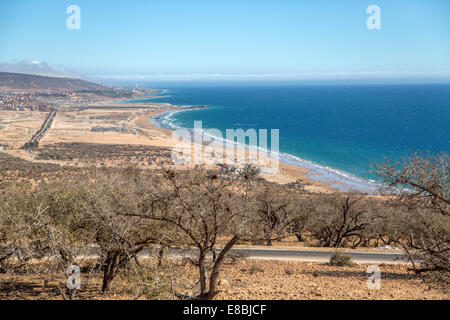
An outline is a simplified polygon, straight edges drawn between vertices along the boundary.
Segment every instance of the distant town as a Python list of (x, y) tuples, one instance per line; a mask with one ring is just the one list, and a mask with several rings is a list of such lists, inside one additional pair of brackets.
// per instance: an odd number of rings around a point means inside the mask
[[(92, 95), (115, 98), (131, 98), (148, 97), (148, 94), (157, 93), (158, 90), (141, 89), (121, 87), (110, 87), (103, 85), (92, 84), (83, 80), (60, 78), (62, 86), (56, 88), (52, 85), (54, 81), (58, 81), (58, 78), (7, 73), (0, 72), (0, 111), (28, 111), (49, 112), (59, 105), (58, 102), (83, 104), (88, 104), (97, 101)], [(44, 80), (50, 82), (50, 87), (36, 85)], [(64, 82), (68, 82), (68, 85), (64, 86)], [(55, 78), (56, 80), (48, 81)]]

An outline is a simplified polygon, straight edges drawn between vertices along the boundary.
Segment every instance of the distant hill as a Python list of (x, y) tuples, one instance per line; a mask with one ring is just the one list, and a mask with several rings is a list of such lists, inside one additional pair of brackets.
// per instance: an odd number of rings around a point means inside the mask
[(107, 87), (94, 83), (83, 80), (70, 78), (63, 78), (51, 77), (17, 73), (12, 73), (0, 72), (0, 90), (33, 90), (42, 91), (46, 90), (63, 91), (104, 91)]
[(69, 78), (80, 78), (80, 76), (62, 66), (57, 66), (51, 65), (45, 62), (37, 61), (12, 61), (10, 62), (0, 62), (0, 72), (11, 73), (15, 73), (36, 75), (52, 77)]

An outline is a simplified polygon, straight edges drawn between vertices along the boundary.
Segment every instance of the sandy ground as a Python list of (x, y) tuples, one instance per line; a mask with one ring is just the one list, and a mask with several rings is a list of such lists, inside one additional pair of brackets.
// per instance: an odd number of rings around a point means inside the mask
[[(224, 265), (219, 280), (219, 288), (220, 292), (216, 299), (221, 300), (323, 300), (435, 300), (449, 299), (450, 295), (437, 288), (430, 288), (416, 275), (409, 271), (407, 266), (401, 265), (380, 265), (381, 277), (378, 290), (375, 286), (368, 287), (368, 265), (358, 265), (350, 267), (337, 267), (322, 263), (288, 262), (242, 260), (235, 263)], [(36, 299), (61, 300), (60, 296), (54, 287), (44, 287), (43, 280), (37, 276), (29, 275), (14, 275), (0, 274), (0, 299)], [(131, 283), (129, 279), (120, 275), (112, 282), (111, 291), (104, 295), (100, 293), (101, 283), (101, 274), (93, 274), (88, 278), (82, 276), (82, 285), (84, 289), (77, 294), (77, 299), (96, 300), (121, 300), (136, 299), (136, 285)], [(183, 266), (179, 264), (171, 266), (174, 273), (177, 292), (188, 292), (197, 280), (197, 269), (189, 264)], [(170, 294), (165, 294), (162, 299), (171, 299)], [(143, 295), (139, 299), (146, 299)]]
[[(407, 270), (408, 266), (396, 265), (381, 265), (382, 275), (381, 290), (368, 290), (367, 285), (366, 265), (351, 267), (333, 267), (326, 264), (278, 261), (262, 261), (248, 260), (225, 266), (221, 278), (221, 293), (217, 299), (449, 299), (448, 295), (436, 290), (431, 290), (416, 276)], [(103, 144), (127, 144), (174, 148), (177, 141), (171, 138), (173, 132), (158, 127), (149, 121), (154, 117), (175, 108), (166, 104), (140, 104), (134, 108), (125, 108), (105, 107), (101, 109), (91, 109), (59, 111), (51, 127), (39, 144), (43, 146), (50, 145), (60, 142), (81, 142)], [(31, 161), (36, 161), (33, 154), (17, 148), (23, 145), (42, 124), (47, 113), (31, 112), (0, 112), (0, 144), (9, 144), (14, 149), (3, 151)], [(300, 179), (305, 183), (309, 183), (305, 189), (312, 191), (329, 192), (333, 190), (326, 184), (317, 182), (308, 177), (308, 169), (297, 166), (280, 163), (280, 171), (276, 174), (262, 174), (268, 180), (280, 183), (294, 182)], [(121, 291), (118, 280), (115, 291), (106, 296), (100, 295), (97, 289), (92, 289), (86, 299), (132, 299), (129, 293)], [(40, 295), (38, 289), (41, 279), (22, 279), (23, 288), (32, 288), (30, 298), (58, 298), (57, 294)], [(17, 298), (17, 287), (9, 291), (3, 286), (9, 275), (0, 275), (0, 298), (6, 299)], [(92, 132), (93, 127), (139, 129), (142, 133), (104, 132)], [(294, 241), (287, 241), (276, 244), (271, 248), (285, 248), (306, 247)], [(195, 269), (191, 266), (186, 266), (184, 270), (195, 278)], [(40, 161), (76, 165), (66, 161)], [(101, 279), (93, 279), (96, 288)], [(179, 165), (178, 168), (183, 169), (193, 167)], [(271, 160), (261, 156), (262, 162)]]
[[(96, 108), (75, 109), (59, 110), (50, 128), (40, 142), (40, 146), (44, 146), (59, 143), (70, 143), (75, 142), (105, 144), (126, 144), (173, 148), (180, 145), (178, 135), (172, 135), (172, 131), (158, 127), (150, 121), (158, 115), (177, 108), (168, 104), (138, 103), (132, 105), (114, 104), (107, 99), (98, 103)], [(6, 116), (2, 114), (0, 132), (0, 143), (8, 143), (15, 148), (5, 152), (35, 162), (35, 157), (29, 152), (17, 149), (24, 144), (40, 126), (47, 114), (38, 112), (18, 113), (12, 112)], [(279, 162), (279, 171), (275, 173), (270, 172), (273, 159), (266, 155), (253, 151), (244, 151), (246, 157), (258, 166), (268, 168), (261, 176), (269, 181), (284, 184), (301, 180), (309, 191), (328, 192), (332, 191), (328, 184), (312, 180), (308, 175), (309, 169)], [(203, 154), (203, 163), (208, 163), (207, 168), (217, 168), (215, 159), (218, 155), (214, 152), (204, 152), (212, 148), (204, 143), (201, 146), (197, 144), (183, 145), (176, 150), (182, 151), (189, 147), (193, 160), (195, 155)], [(223, 154), (229, 155), (227, 164), (242, 167), (246, 161), (238, 157), (242, 150), (226, 147)], [(128, 131), (126, 132), (94, 132), (92, 128), (104, 128)], [(178, 164), (174, 166), (179, 169), (187, 169), (194, 168), (196, 163)], [(62, 163), (55, 160), (47, 162), (71, 165), (66, 161)], [(14, 125), (4, 121), (15, 120)]]
[[(90, 131), (94, 128), (114, 128), (119, 129), (124, 128), (131, 129), (133, 126), (134, 118), (138, 117), (147, 112), (151, 114), (155, 114), (155, 110), (148, 111), (145, 109), (117, 109), (119, 110), (109, 109), (102, 110), (96, 109), (86, 109), (81, 111), (67, 112), (58, 112), (58, 113), (49, 131), (41, 141), (40, 145), (47, 145), (62, 142), (80, 142), (104, 144), (136, 144), (162, 146), (167, 143), (161, 141), (157, 141), (146, 135), (137, 134), (122, 132), (96, 132)], [(161, 134), (156, 134), (156, 138), (162, 138)]]
[(48, 113), (42, 112), (20, 111), (0, 111), (0, 145), (7, 145), (13, 148), (20, 148), (26, 143), (41, 126)]
[(369, 265), (358, 265), (354, 267), (336, 267), (318, 263), (307, 263), (264, 261), (243, 261), (232, 268), (225, 268), (221, 276), (222, 281), (220, 299), (275, 299), (279, 300), (328, 299), (407, 299), (450, 299), (449, 295), (437, 290), (430, 289), (416, 276), (409, 271), (407, 266), (397, 265), (380, 265), (381, 275), (380, 289), (368, 289), (367, 284), (368, 274), (365, 274)]

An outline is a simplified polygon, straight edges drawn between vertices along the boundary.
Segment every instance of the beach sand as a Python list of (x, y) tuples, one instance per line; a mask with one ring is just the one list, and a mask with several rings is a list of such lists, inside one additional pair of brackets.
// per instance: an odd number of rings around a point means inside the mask
[[(299, 180), (305, 185), (305, 189), (312, 192), (323, 192), (328, 193), (337, 191), (328, 184), (314, 180), (309, 177), (310, 169), (293, 164), (289, 164), (279, 161), (278, 169), (278, 173), (261, 173), (261, 177), (269, 181), (281, 184), (285, 184), (295, 182)], [(173, 137), (173, 130), (158, 127), (151, 119), (157, 116), (175, 109), (169, 108), (164, 110), (149, 112), (138, 117), (133, 122), (141, 128), (146, 136), (152, 139), (152, 145), (161, 146), (173, 148), (177, 141)], [(247, 150), (245, 153), (247, 159), (258, 159), (258, 164), (270, 165), (271, 161), (278, 161), (278, 160), (260, 152)], [(238, 154), (238, 148), (227, 146), (224, 153), (234, 154)], [(192, 144), (191, 149), (193, 158), (195, 149), (205, 151), (205, 145), (195, 147)], [(176, 168), (183, 169), (192, 167), (192, 165), (177, 165)], [(242, 164), (236, 161), (231, 165), (242, 166)], [(213, 165), (208, 167), (218, 167)], [(203, 156), (206, 154), (202, 152)]]
[[(162, 148), (173, 150), (179, 143), (179, 137), (171, 130), (159, 127), (153, 120), (157, 116), (171, 111), (180, 110), (180, 107), (164, 103), (138, 103), (121, 104), (104, 98), (91, 108), (73, 109), (59, 110), (51, 126), (40, 142), (40, 147), (44, 148), (63, 143), (82, 143), (104, 145), (138, 145)], [(311, 169), (294, 164), (290, 164), (279, 161), (278, 172), (262, 172), (260, 176), (269, 181), (281, 184), (291, 183), (301, 181), (307, 191), (328, 193), (338, 191), (331, 187), (328, 183), (315, 180), (310, 177)], [(19, 149), (39, 126), (45, 117), (45, 113), (32, 113), (26, 115), (25, 119), (23, 115), (13, 113), (4, 116), (3, 123), (20, 118), (24, 119), (24, 123), (15, 123), (14, 131), (19, 125), (28, 131), (14, 148), (4, 151), (10, 154), (30, 161), (79, 166), (88, 165), (75, 161), (45, 160), (37, 159), (36, 155)], [(238, 153), (245, 154), (246, 159), (257, 160), (256, 167), (265, 167), (277, 160), (263, 153), (253, 150), (246, 150), (231, 146), (226, 146), (216, 141), (216, 146), (220, 145), (225, 155), (229, 155), (227, 165), (242, 168), (247, 161), (237, 159)], [(191, 150), (191, 157), (202, 155), (202, 163), (206, 169), (218, 169), (219, 167), (207, 152), (212, 146), (204, 143), (192, 143), (188, 146), (184, 146)], [(192, 162), (188, 164), (171, 164), (174, 169), (188, 170), (195, 168), (197, 164)], [(6, 127), (0, 133), (17, 134)], [(94, 128), (115, 129), (98, 132)], [(105, 165), (118, 165), (111, 161), (105, 161)], [(6, 140), (11, 141), (11, 135), (5, 135)], [(30, 122), (31, 118), (41, 121)], [(141, 165), (145, 167), (155, 168), (151, 166)]]

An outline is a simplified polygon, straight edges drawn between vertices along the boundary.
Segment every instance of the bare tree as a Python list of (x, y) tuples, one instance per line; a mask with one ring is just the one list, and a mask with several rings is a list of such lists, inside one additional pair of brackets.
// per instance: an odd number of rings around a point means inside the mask
[(404, 233), (405, 229), (405, 224), (398, 222), (406, 219), (404, 212), (399, 208), (392, 207), (389, 201), (379, 200), (374, 206), (378, 205), (377, 215), (375, 216), (373, 220), (363, 233), (363, 245), (367, 247), (371, 245), (376, 246), (382, 245), (395, 246), (400, 246), (399, 241)]
[(367, 202), (361, 194), (353, 193), (345, 194), (333, 194), (329, 195), (325, 194), (313, 195), (312, 201), (315, 203), (315, 209), (311, 220), (308, 226), (308, 230), (312, 233), (313, 237), (317, 239), (322, 246), (329, 247), (341, 247), (347, 245), (351, 242), (351, 246), (355, 247), (361, 242), (362, 236), (361, 232), (368, 226), (370, 221), (369, 208)]
[[(147, 198), (152, 196), (153, 178), (149, 173), (130, 168), (122, 169), (101, 170), (77, 181), (55, 181), (31, 187), (12, 189), (1, 197), (0, 216), (0, 267), (6, 267), (9, 261), (19, 261), (19, 266), (42, 279), (45, 287), (56, 288), (64, 299), (74, 299), (78, 286), (69, 286), (67, 280), (74, 278), (70, 272), (79, 267), (84, 279), (90, 277), (90, 272), (97, 272), (100, 267), (103, 271), (102, 292), (108, 291), (114, 278), (121, 272), (140, 287), (137, 291), (152, 297), (158, 296), (168, 288), (161, 285), (165, 280), (159, 275), (159, 264), (150, 270), (139, 262), (137, 255), (150, 245), (165, 245), (169, 243), (164, 237), (164, 233), (171, 230), (158, 222), (131, 215), (146, 211), (145, 205)], [(153, 257), (153, 250), (149, 250), (148, 254)]]
[[(196, 248), (189, 259), (197, 267), (199, 278), (196, 288), (188, 295), (178, 295), (185, 298), (204, 299), (213, 299), (219, 292), (217, 285), (220, 272), (225, 259), (230, 250), (238, 241), (246, 231), (246, 224), (248, 220), (246, 214), (246, 203), (247, 195), (246, 184), (231, 180), (219, 179), (217, 174), (208, 173), (200, 169), (192, 172), (177, 172), (168, 170), (159, 178), (157, 192), (154, 192), (152, 197), (147, 197), (146, 211), (138, 214), (129, 214), (127, 215), (164, 223), (165, 228), (170, 228), (174, 232), (166, 232), (171, 242), (191, 248)], [(219, 237), (227, 239), (224, 245), (219, 248)]]
[[(7, 229), (8, 237), (8, 247), (20, 264), (33, 274), (39, 276), (47, 287), (55, 287), (64, 299), (73, 299), (78, 289), (76, 286), (72, 287), (67, 287), (68, 271), (69, 267), (79, 264), (84, 256), (86, 256), (91, 238), (88, 229), (83, 227), (86, 221), (80, 207), (79, 199), (82, 191), (74, 187), (68, 182), (58, 182), (60, 183), (38, 185), (34, 190), (28, 189), (11, 190), (2, 206), (3, 219), (9, 220), (9, 224), (2, 224), (2, 229)], [(66, 280), (61, 282), (61, 278)]]
[(314, 201), (312, 201), (310, 196), (301, 193), (291, 202), (295, 207), (293, 214), (293, 218), (289, 227), (289, 234), (295, 235), (298, 241), (305, 241), (304, 234), (307, 230), (308, 225), (311, 221), (312, 215), (315, 209), (314, 205)]
[(425, 206), (444, 215), (450, 215), (450, 199), (449, 158), (447, 153), (442, 153), (437, 155), (426, 155), (416, 154), (410, 158), (406, 158), (399, 162), (392, 163), (388, 159), (385, 163), (374, 165), (372, 172), (384, 186), (384, 191), (396, 196), (398, 201), (400, 201), (412, 208), (416, 207), (416, 205)]
[(393, 163), (389, 161), (375, 166), (373, 172), (384, 185), (384, 191), (389, 192), (392, 206), (403, 214), (397, 214), (397, 225), (402, 232), (398, 240), (405, 250), (417, 273), (428, 273), (434, 284), (438, 283), (445, 288), (450, 282), (450, 196), (449, 159), (446, 153), (435, 155), (421, 155), (417, 154), (400, 162)]
[(262, 183), (254, 186), (250, 195), (251, 211), (254, 212), (254, 224), (255, 228), (261, 230), (267, 245), (271, 246), (273, 240), (289, 235), (289, 229), (294, 222), (297, 222), (297, 227), (300, 227), (300, 215), (296, 214), (299, 209), (296, 202), (296, 192), (289, 190), (285, 187), (280, 185), (269, 183)]
[(92, 182), (87, 189), (87, 194), (83, 199), (83, 208), (88, 216), (91, 228), (95, 234), (94, 243), (98, 246), (103, 270), (103, 276), (102, 293), (108, 291), (113, 280), (120, 271), (130, 267), (130, 262), (134, 261), (139, 264), (138, 254), (151, 244), (160, 244), (164, 240), (163, 230), (159, 224), (139, 216), (141, 212), (147, 212), (146, 203), (153, 194), (153, 178), (147, 173), (132, 167), (124, 169), (104, 169), (96, 173), (92, 178)]

